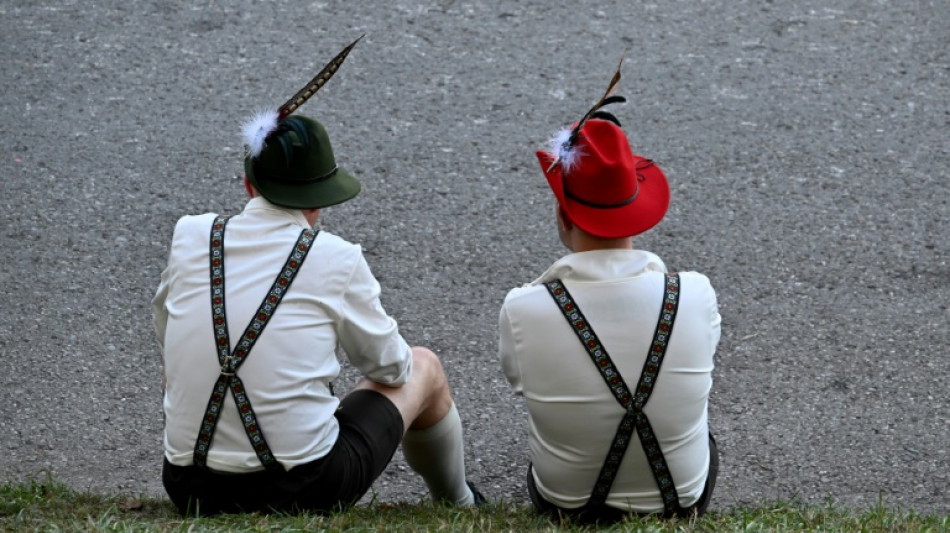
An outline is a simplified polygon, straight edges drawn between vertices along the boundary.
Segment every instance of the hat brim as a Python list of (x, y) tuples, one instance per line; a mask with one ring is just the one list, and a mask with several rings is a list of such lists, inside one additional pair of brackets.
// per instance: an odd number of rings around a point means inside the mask
[[(668, 209), (670, 198), (669, 186), (666, 178), (659, 166), (653, 164), (640, 171), (643, 177), (639, 184), (639, 191), (635, 200), (625, 206), (612, 208), (603, 208), (593, 207), (574, 200), (565, 195), (561, 165), (557, 165), (548, 173), (555, 156), (547, 152), (537, 150), (536, 155), (547, 180), (559, 204), (573, 223), (586, 232), (594, 236), (607, 239), (630, 237), (643, 233), (658, 224), (664, 217)], [(639, 162), (645, 159), (634, 154), (635, 161)]]
[(324, 208), (342, 203), (358, 195), (361, 190), (361, 185), (358, 180), (342, 168), (338, 168), (332, 176), (320, 182), (308, 184), (296, 184), (280, 183), (267, 180), (258, 180), (253, 174), (252, 165), (246, 165), (245, 170), (250, 181), (261, 195), (271, 203), (284, 207), (302, 209), (311, 209)]

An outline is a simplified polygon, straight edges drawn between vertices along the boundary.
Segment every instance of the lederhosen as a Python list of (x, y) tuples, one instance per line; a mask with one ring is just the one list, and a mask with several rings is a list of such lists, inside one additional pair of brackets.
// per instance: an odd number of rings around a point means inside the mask
[(318, 232), (311, 229), (303, 229), (281, 270), (257, 311), (233, 350), (231, 351), (225, 307), (224, 234), (228, 218), (219, 216), (212, 225), (210, 241), (211, 306), (215, 339), (221, 371), (215, 384), (204, 415), (194, 449), (194, 464), (201, 469), (207, 469), (207, 458), (217, 424), (228, 389), (230, 389), (249, 440), (262, 465), (269, 471), (283, 471), (283, 467), (276, 459), (268, 446), (237, 371), (248, 355), (287, 291), (305, 259)]
[[(691, 510), (680, 506), (677, 492), (667, 464), (649, 420), (643, 410), (651, 395), (661, 368), (675, 320), (679, 300), (680, 280), (678, 274), (665, 275), (665, 293), (652, 343), (638, 382), (635, 388), (631, 391), (592, 328), (560, 279), (544, 284), (582, 344), (616, 400), (625, 411), (612, 442), (588, 502), (580, 509), (572, 510), (577, 516), (620, 516), (619, 510), (608, 507), (605, 503), (635, 428), (663, 501), (665, 516), (687, 516)], [(534, 484), (529, 471), (529, 487)]]

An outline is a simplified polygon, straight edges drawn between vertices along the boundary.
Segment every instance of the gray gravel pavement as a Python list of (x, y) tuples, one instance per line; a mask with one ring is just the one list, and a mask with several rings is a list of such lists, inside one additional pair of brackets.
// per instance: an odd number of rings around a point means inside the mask
[[(563, 253), (556, 240), (549, 192), (532, 153), (558, 128), (578, 118), (600, 94), (621, 53), (628, 48), (621, 91), (632, 103), (616, 109), (637, 150), (661, 163), (671, 181), (673, 203), (666, 220), (635, 243), (662, 256), (672, 268), (704, 271), (719, 291), (723, 325), (710, 415), (724, 454), (715, 507), (789, 498), (862, 507), (875, 504), (950, 513), (949, 391), (950, 212), (950, 4), (946, 0), (773, 2), (704, 0), (666, 2), (418, 1), (14, 1), (1, 0), (0, 19), (0, 480), (53, 476), (76, 487), (161, 495), (159, 361), (148, 305), (164, 263), (174, 221), (187, 213), (238, 211), (242, 207), (240, 123), (256, 110), (281, 103), (347, 42), (366, 32), (342, 70), (301, 112), (321, 118), (331, 133), (339, 161), (365, 183), (361, 197), (325, 212), (323, 227), (362, 245), (384, 288), (384, 302), (411, 343), (430, 346), (442, 356), (464, 418), (470, 475), (488, 497), (525, 502), (525, 407), (508, 390), (495, 356), (497, 311), (508, 289), (532, 279)], [(398, 459), (372, 489), (383, 500), (423, 498), (424, 486)]]

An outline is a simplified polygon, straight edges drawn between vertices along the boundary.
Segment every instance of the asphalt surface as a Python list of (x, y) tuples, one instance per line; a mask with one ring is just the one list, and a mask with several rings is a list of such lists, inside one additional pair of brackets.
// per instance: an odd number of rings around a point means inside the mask
[[(324, 213), (323, 227), (362, 245), (384, 289), (384, 303), (410, 342), (431, 347), (443, 357), (465, 423), (469, 474), (489, 498), (525, 502), (526, 430), (524, 404), (510, 394), (496, 359), (497, 312), (507, 290), (531, 280), (561, 255), (552, 220), (552, 199), (533, 155), (557, 129), (577, 119), (601, 93), (622, 52), (627, 51), (621, 91), (632, 103), (616, 109), (636, 151), (660, 162), (672, 184), (672, 205), (666, 220), (634, 243), (661, 255), (673, 269), (706, 272), (719, 292), (723, 324), (710, 414), (722, 451), (722, 472), (713, 505), (719, 508), (791, 498), (861, 507), (875, 504), (950, 513), (949, 325), (950, 5), (945, 0), (756, 2), (724, 0), (661, 2), (423, 1), (64, 1), (3, 2), (0, 11), (0, 480), (53, 477), (80, 488), (160, 495), (161, 424), (158, 351), (148, 305), (164, 263), (174, 221), (186, 213), (238, 211), (242, 206), (240, 124), (256, 110), (281, 104), (346, 43), (366, 33), (336, 78), (300, 111), (326, 123), (340, 163), (364, 181), (360, 197)], [(372, 488), (378, 500), (424, 498), (424, 486), (399, 458)]]

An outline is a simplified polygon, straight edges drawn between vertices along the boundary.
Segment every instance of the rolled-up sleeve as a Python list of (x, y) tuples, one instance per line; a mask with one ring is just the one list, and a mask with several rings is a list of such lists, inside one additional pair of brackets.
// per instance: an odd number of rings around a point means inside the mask
[(398, 386), (406, 383), (410, 377), (412, 365), (411, 349), (399, 333), (396, 321), (385, 312), (380, 301), (380, 286), (361, 254), (343, 293), (342, 319), (339, 325), (339, 340), (350, 361), (368, 378), (376, 382), (391, 386)]

